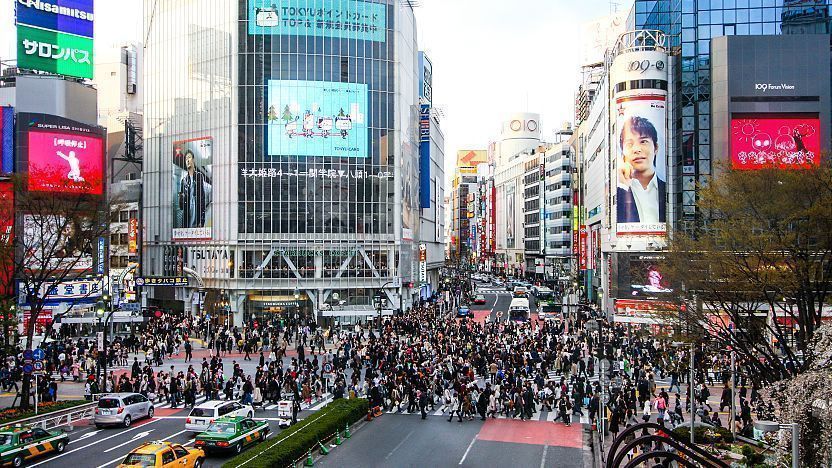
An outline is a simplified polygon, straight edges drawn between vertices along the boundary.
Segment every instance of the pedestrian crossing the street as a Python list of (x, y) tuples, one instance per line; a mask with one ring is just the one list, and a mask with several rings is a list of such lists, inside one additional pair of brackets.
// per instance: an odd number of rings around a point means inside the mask
[[(301, 411), (317, 411), (333, 400), (333, 395), (330, 393), (325, 393), (321, 399), (313, 399), (310, 404), (303, 402), (301, 404)], [(277, 410), (278, 404), (267, 403), (261, 406), (257, 406), (254, 410), (263, 410), (272, 411)], [(168, 409), (172, 408), (172, 404), (168, 401), (158, 402), (154, 401), (154, 407), (157, 409)], [(200, 397), (197, 400), (197, 407), (200, 403), (204, 403), (204, 399)], [(184, 406), (180, 403), (177, 407), (177, 409), (184, 409)]]
[[(563, 422), (558, 417), (558, 412), (554, 411), (545, 411), (538, 409), (532, 414), (531, 420), (542, 422)], [(440, 407), (427, 410), (427, 416), (437, 417), (441, 416), (446, 418), (450, 416), (450, 410)], [(585, 410), (583, 415), (572, 414), (570, 422), (574, 423), (589, 424), (590, 422)], [(508, 416), (503, 413), (490, 416), (486, 419), (494, 419), (501, 420), (512, 419), (519, 420), (520, 416)], [(385, 414), (413, 415), (420, 416), (421, 414), (418, 410), (414, 412), (387, 410)], [(475, 420), (479, 418), (479, 415), (472, 416)], [(455, 414), (454, 418), (459, 418)], [(463, 421), (467, 418), (463, 417)]]

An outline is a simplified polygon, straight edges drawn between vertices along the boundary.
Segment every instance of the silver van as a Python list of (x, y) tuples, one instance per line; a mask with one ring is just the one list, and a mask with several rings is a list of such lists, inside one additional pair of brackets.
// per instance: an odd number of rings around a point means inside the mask
[(97, 407), (94, 414), (94, 424), (99, 428), (104, 426), (113, 425), (128, 427), (132, 424), (132, 421), (145, 417), (152, 418), (154, 414), (154, 405), (149, 399), (142, 395), (137, 393), (114, 393), (103, 396), (99, 399)]

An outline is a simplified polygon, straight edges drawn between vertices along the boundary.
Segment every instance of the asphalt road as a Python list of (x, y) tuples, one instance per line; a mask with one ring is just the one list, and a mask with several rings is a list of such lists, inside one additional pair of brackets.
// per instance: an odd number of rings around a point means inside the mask
[(391, 467), (510, 466), (567, 468), (584, 466), (582, 444), (583, 430), (581, 424), (573, 424), (570, 428), (558, 423), (497, 419), (448, 422), (445, 416), (429, 416), (424, 421), (417, 415), (386, 414), (352, 432), (352, 438), (317, 461), (316, 466), (327, 467), (360, 466), (365, 467)]
[[(27, 466), (59, 467), (57, 466), (101, 468), (114, 467), (123, 460), (130, 451), (144, 442), (153, 441), (168, 441), (181, 444), (187, 447), (193, 447), (194, 434), (184, 429), (185, 419), (190, 410), (157, 408), (155, 418), (137, 421), (129, 428), (106, 428), (98, 429), (89, 421), (82, 422), (71, 432), (69, 445), (63, 454), (32, 460)], [(254, 419), (268, 419), (271, 430), (270, 438), (281, 431), (277, 423), (277, 412), (273, 410), (257, 410)], [(218, 467), (231, 456), (211, 455), (206, 460), (205, 467)], [(305, 410), (298, 414), (300, 419), (308, 417), (313, 411)], [(313, 404), (312, 409), (322, 406)]]

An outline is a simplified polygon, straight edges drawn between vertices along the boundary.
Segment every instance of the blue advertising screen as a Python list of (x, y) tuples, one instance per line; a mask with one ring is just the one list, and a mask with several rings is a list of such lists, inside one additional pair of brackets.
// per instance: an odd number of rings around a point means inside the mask
[(248, 34), (295, 35), (353, 39), (386, 42), (386, 6), (382, 4), (358, 0), (249, 0), (249, 23)]
[(367, 124), (368, 88), (366, 84), (286, 80), (268, 80), (267, 124), (268, 128), (268, 155), (273, 156), (313, 156), (363, 158), (368, 157), (368, 128)]
[(94, 0), (19, 0), (15, 2), (17, 23), (53, 31), (72, 34), (89, 38), (93, 38)]

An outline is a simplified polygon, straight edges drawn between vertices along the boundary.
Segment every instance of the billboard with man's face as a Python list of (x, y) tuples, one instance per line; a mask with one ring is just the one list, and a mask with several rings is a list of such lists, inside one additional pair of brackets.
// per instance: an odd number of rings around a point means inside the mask
[(666, 187), (667, 147), (667, 85), (666, 54), (657, 51), (623, 53), (614, 60), (612, 74), (615, 91), (612, 103), (613, 120), (612, 143), (614, 163), (614, 178), (617, 184), (615, 203), (618, 236), (637, 235), (663, 235), (666, 231)]
[(213, 140), (210, 136), (174, 142), (173, 146), (173, 196), (172, 201), (173, 225), (172, 240), (210, 240), (212, 236), (212, 182)]

